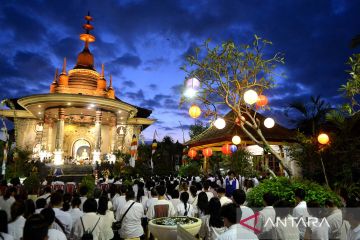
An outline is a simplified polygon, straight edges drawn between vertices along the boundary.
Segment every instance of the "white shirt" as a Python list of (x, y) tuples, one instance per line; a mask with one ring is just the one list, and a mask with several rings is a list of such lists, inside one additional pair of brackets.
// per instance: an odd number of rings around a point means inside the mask
[(10, 235), (6, 233), (0, 232), (0, 237), (1, 235), (0, 240), (1, 238), (1, 237), (5, 240), (14, 240), (13, 236)]
[(346, 239), (351, 240), (359, 240), (360, 238), (360, 225), (359, 225), (355, 228), (350, 230), (348, 234), (348, 238)]
[(67, 212), (63, 211), (58, 208), (53, 208), (54, 212), (55, 212), (55, 216), (62, 224), (65, 229), (65, 234), (68, 235), (70, 234), (73, 224), (71, 215)]
[(95, 240), (99, 239), (101, 228), (102, 223), (101, 222), (101, 217), (95, 213), (93, 212), (89, 212), (91, 213), (85, 213), (74, 225), (74, 230), (73, 232), (76, 239), (81, 239), (82, 236), (84, 232), (81, 220), (82, 219), (84, 225), (85, 231), (89, 231), (90, 232), (94, 229), (92, 233), (93, 237), (93, 240)]
[(67, 240), (66, 235), (61, 231), (54, 229), (49, 229), (48, 232), (48, 240)]
[(267, 224), (265, 227), (265, 225), (268, 220), (269, 222), (271, 218), (271, 223), (275, 223), (276, 213), (274, 208), (272, 207), (274, 206), (265, 206), (259, 213), (259, 220), (256, 226), (256, 228), (260, 230), (262, 232), (259, 234), (263, 234), (269, 232), (272, 228), (272, 224)]
[(232, 200), (229, 198), (225, 196), (224, 196), (219, 199), (222, 207), (223, 205), (224, 207), (224, 205), (232, 203)]
[[(242, 220), (243, 220), (250, 217), (250, 216), (254, 216), (254, 213), (252, 209), (246, 206), (241, 205), (240, 207), (242, 212), (241, 219)], [(243, 223), (249, 225), (250, 227), (254, 227), (255, 225), (255, 218), (251, 218), (253, 219), (250, 219)], [(249, 230), (251, 231), (250, 228)]]
[(87, 198), (86, 196), (81, 196), (83, 197), (80, 197), (81, 202), (80, 207), (81, 210), (83, 210), (83, 206), (84, 202), (88, 199)]
[(234, 224), (226, 231), (217, 238), (217, 240), (228, 240), (251, 239), (258, 239), (258, 238), (253, 232), (248, 229), (247, 229), (239, 224)]
[(174, 198), (170, 200), (174, 207), (177, 208), (177, 205), (182, 203), (180, 199), (178, 198), (174, 199)]
[(116, 220), (119, 220), (119, 215), (120, 211), (125, 204), (126, 204), (126, 200), (124, 195), (121, 196), (117, 198), (116, 199), (114, 203), (116, 205), (112, 205), (114, 206), (114, 209), (116, 209), (115, 216), (116, 216)]
[[(181, 203), (176, 206), (177, 214), (177, 216), (186, 216), (184, 215), (185, 213), (185, 207), (184, 203)], [(186, 202), (187, 215), (185, 215), (189, 217), (193, 217), (195, 216), (195, 212), (193, 206), (191, 204), (187, 203)]]
[(281, 222), (278, 222), (278, 224), (275, 224), (273, 235), (272, 239), (289, 240), (299, 240), (300, 236), (300, 234), (296, 224), (293, 224), (293, 220), (291, 220), (292, 216), (290, 215), (289, 215), (285, 218), (281, 219)]
[(46, 199), (47, 204), (49, 204), (50, 200), (51, 193), (46, 193), (42, 195), (37, 198), (38, 199), (43, 199), (41, 198)]
[(114, 213), (113, 211), (107, 210), (105, 214), (106, 215), (97, 215), (101, 217), (101, 219), (99, 223), (101, 223), (101, 228), (100, 235), (99, 239), (111, 239), (115, 236), (114, 235), (112, 228), (112, 225), (114, 221), (115, 223)]
[(14, 240), (20, 240), (22, 238), (23, 234), (23, 230), (26, 220), (23, 216), (19, 216), (15, 221), (8, 224), (8, 233), (14, 237)]
[(3, 209), (7, 214), (8, 221), (12, 220), (11, 219), (11, 208), (12, 204), (16, 201), (14, 197), (12, 196), (11, 196), (7, 199), (5, 201), (3, 196), (1, 196), (0, 199), (0, 209)]
[(225, 232), (226, 228), (224, 227), (218, 228), (210, 226), (209, 219), (210, 219), (210, 215), (206, 215), (202, 217), (201, 216), (202, 224), (199, 232), (199, 236), (203, 239), (210, 240), (214, 240), (218, 238), (221, 234)]
[(125, 216), (122, 222), (122, 225), (120, 230), (119, 231), (120, 237), (124, 239), (133, 238), (139, 237), (143, 235), (144, 233), (141, 223), (141, 218), (143, 217), (144, 213), (143, 205), (140, 203), (134, 202), (133, 200), (129, 200), (123, 207), (120, 211), (120, 220), (124, 214), (128, 209), (132, 203), (134, 203)]
[(343, 221), (342, 212), (340, 209), (334, 209), (330, 215), (326, 218), (328, 222), (330, 227), (329, 232), (329, 238), (332, 239), (339, 239), (341, 236), (341, 229)]
[(164, 199), (162, 200), (158, 200), (154, 201), (154, 202), (149, 208), (146, 215), (148, 219), (152, 219), (155, 218), (155, 210), (154, 206), (159, 205), (169, 205), (168, 210), (168, 216), (171, 217), (176, 216), (176, 211), (174, 207), (170, 201)]
[(153, 205), (154, 202), (158, 200), (158, 198), (156, 197), (151, 197), (153, 198), (149, 198), (146, 202), (146, 210), (145, 208), (146, 212), (152, 204)]
[(317, 223), (312, 222), (314, 221), (309, 221), (309, 226), (311, 230), (311, 239), (324, 240), (328, 240), (329, 238), (329, 227), (326, 221), (322, 221), (324, 220), (319, 218)]
[(84, 212), (78, 208), (73, 208), (68, 211), (68, 212), (70, 215), (72, 219), (72, 223), (74, 227), (75, 222), (79, 219), (84, 215)]
[(208, 198), (208, 201), (210, 201), (210, 199), (214, 197), (214, 194), (210, 191), (204, 191), (206, 194)]
[(292, 216), (298, 220), (301, 218), (303, 218), (303, 222), (302, 220), (298, 225), (298, 226), (300, 233), (301, 238), (304, 238), (305, 230), (306, 232), (306, 226), (302, 223), (305, 222), (306, 222), (306, 217), (309, 217), (309, 214), (307, 210), (307, 205), (305, 201), (301, 201), (293, 210), (293, 212)]
[(115, 208), (117, 207), (116, 204), (117, 198), (121, 197), (120, 196), (119, 192), (118, 194), (117, 192), (112, 199), (113, 210), (116, 212), (117, 209)]

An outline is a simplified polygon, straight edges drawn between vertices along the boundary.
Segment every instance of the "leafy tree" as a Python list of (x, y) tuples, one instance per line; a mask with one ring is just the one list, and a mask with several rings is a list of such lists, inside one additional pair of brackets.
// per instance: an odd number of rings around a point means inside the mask
[(209, 126), (205, 125), (200, 121), (196, 121), (195, 123), (196, 124), (190, 125), (189, 129), (189, 133), (190, 139), (192, 139), (204, 132)]
[(179, 168), (179, 175), (183, 177), (192, 176), (199, 176), (200, 174), (200, 162), (196, 161), (192, 161), (188, 164), (184, 165)]
[(225, 157), (223, 163), (224, 167), (225, 167), (234, 171), (242, 176), (248, 177), (252, 177), (256, 172), (253, 167), (252, 164), (252, 157), (251, 153), (244, 148), (239, 147), (237, 151), (230, 156)]
[[(289, 168), (285, 165), (283, 157), (279, 155), (276, 151), (272, 149), (262, 133), (260, 121), (257, 116), (257, 108), (253, 105), (246, 104), (244, 100), (244, 93), (248, 90), (254, 90), (259, 94), (263, 94), (265, 91), (274, 87), (274, 82), (275, 70), (278, 64), (284, 63), (284, 59), (281, 53), (277, 53), (269, 57), (269, 51), (264, 49), (271, 44), (271, 42), (256, 36), (255, 37), (253, 43), (237, 45), (232, 41), (225, 42), (220, 46), (211, 47), (208, 40), (201, 46), (195, 49), (195, 54), (187, 57), (187, 64), (181, 68), (187, 73), (187, 79), (194, 78), (198, 79), (201, 84), (195, 98), (188, 101), (190, 102), (198, 102), (205, 110), (205, 117), (211, 117), (215, 119), (221, 113), (219, 109), (227, 108), (233, 111), (235, 115), (234, 121), (238, 122), (243, 132), (256, 144), (269, 150), (275, 156), (286, 171), (291, 175)], [(189, 100), (182, 98), (181, 103)]]
[(323, 100), (319, 96), (315, 97), (311, 96), (310, 101), (306, 103), (299, 101), (294, 102), (290, 103), (289, 108), (286, 113), (286, 116), (292, 115), (294, 114), (289, 114), (289, 112), (293, 113), (293, 110), (301, 115), (297, 118), (290, 119), (290, 122), (295, 125), (297, 129), (304, 133), (308, 135), (313, 135), (317, 134), (320, 126), (325, 122), (326, 118), (326, 114), (331, 110), (331, 106)]

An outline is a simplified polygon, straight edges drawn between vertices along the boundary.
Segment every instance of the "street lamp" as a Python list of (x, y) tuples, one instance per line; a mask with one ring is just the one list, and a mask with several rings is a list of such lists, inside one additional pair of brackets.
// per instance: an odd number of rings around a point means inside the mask
[[(328, 144), (329, 140), (329, 136), (327, 134), (323, 133), (322, 133), (320, 134), (319, 134), (317, 139), (318, 141), (321, 145), (325, 145)], [(321, 151), (320, 149), (319, 156), (320, 154), (320, 159), (322, 166), (322, 168), (325, 180), (328, 187), (330, 188), (330, 185), (329, 185), (326, 173), (324, 164), (322, 158)]]

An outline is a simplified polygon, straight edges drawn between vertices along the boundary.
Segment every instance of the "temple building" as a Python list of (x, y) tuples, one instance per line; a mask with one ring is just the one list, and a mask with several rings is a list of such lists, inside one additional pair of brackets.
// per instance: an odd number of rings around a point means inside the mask
[(76, 65), (68, 72), (65, 58), (60, 75), (57, 71), (51, 84), (49, 94), (37, 94), (16, 99), (11, 99), (12, 105), (9, 110), (0, 110), (1, 115), (13, 121), (16, 132), (15, 140), (17, 148), (26, 149), (31, 149), (35, 158), (52, 160), (55, 165), (60, 165), (70, 161), (80, 164), (92, 164), (105, 158), (115, 159), (113, 153), (118, 150), (129, 153), (132, 139), (134, 135), (138, 137), (142, 130), (156, 121), (148, 118), (152, 111), (129, 104), (117, 98), (112, 83), (111, 74), (108, 81), (105, 77), (104, 65), (102, 65), (100, 73), (95, 70), (94, 57), (90, 51), (89, 44), (95, 41), (95, 37), (89, 32), (94, 29), (90, 22), (94, 19), (89, 15), (85, 17), (86, 22), (83, 26), (85, 33), (79, 35), (84, 44), (84, 48), (78, 55)]

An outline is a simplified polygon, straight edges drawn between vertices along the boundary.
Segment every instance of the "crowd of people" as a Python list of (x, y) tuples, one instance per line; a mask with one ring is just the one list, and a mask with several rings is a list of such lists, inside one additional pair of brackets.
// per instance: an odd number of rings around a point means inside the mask
[(0, 239), (11, 240), (30, 239), (34, 240), (93, 239), (147, 239), (152, 237), (147, 230), (147, 221), (161, 217), (184, 216), (201, 218), (202, 224), (197, 238), (206, 240), (265, 239), (340, 239), (356, 240), (360, 238), (360, 222), (359, 201), (347, 199), (345, 203), (348, 210), (352, 207), (346, 214), (331, 201), (326, 201), (326, 208), (320, 208), (320, 204), (314, 201), (305, 202), (306, 192), (302, 189), (298, 189), (294, 192), (296, 204), (283, 199), (278, 199), (269, 191), (262, 196), (264, 204), (263, 208), (258, 211), (247, 206), (246, 196), (259, 182), (256, 178), (244, 180), (241, 176), (236, 177), (234, 172), (230, 171), (227, 176), (188, 177), (184, 178), (172, 176), (166, 177), (152, 177), (148, 179), (137, 178), (131, 179), (131, 184), (124, 179), (120, 178), (111, 179), (107, 189), (97, 188), (90, 193), (88, 187), (83, 185), (73, 192), (65, 192), (61, 189), (54, 190), (49, 186), (45, 186), (36, 200), (29, 199), (26, 193), (19, 190), (19, 186), (13, 186), (3, 183), (0, 199)]

